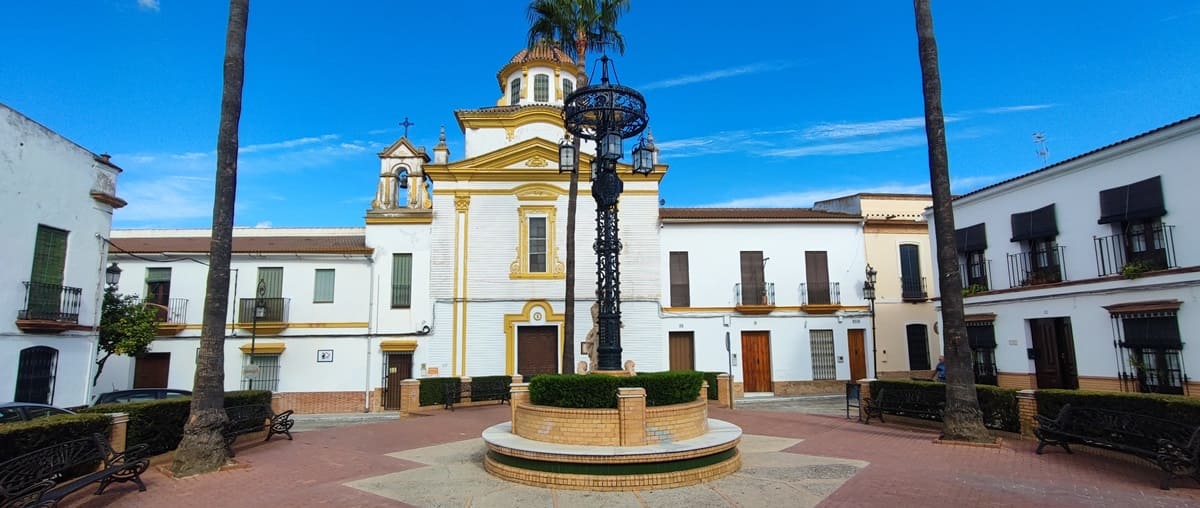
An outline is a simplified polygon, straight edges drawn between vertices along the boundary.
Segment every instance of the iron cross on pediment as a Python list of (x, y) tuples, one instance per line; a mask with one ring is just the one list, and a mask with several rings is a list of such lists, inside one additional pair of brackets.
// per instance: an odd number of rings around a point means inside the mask
[(411, 122), (407, 116), (404, 119), (404, 121), (398, 124), (404, 128), (404, 135), (403, 137), (407, 138), (408, 132), (409, 127), (415, 125), (415, 123)]

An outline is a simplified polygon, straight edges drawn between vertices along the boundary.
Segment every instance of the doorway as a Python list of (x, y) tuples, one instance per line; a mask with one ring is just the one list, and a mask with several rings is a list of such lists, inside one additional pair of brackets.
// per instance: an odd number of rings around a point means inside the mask
[(687, 370), (686, 371), (694, 370), (694, 332), (669, 332), (669, 369), (673, 371)]
[(744, 392), (748, 393), (761, 392), (773, 392), (771, 372), (770, 340), (768, 331), (743, 331), (741, 337), (743, 375), (744, 381)]
[(1071, 331), (1070, 318), (1065, 317), (1033, 319), (1029, 321), (1033, 345), (1037, 385), (1038, 389), (1078, 389), (1078, 382), (1073, 339)]
[(412, 353), (387, 353), (386, 358), (386, 365), (383, 404), (384, 410), (397, 410), (401, 408), (401, 381), (412, 378)]
[(134, 373), (133, 388), (168, 388), (170, 361), (170, 353), (147, 353), (136, 357)]
[(848, 352), (851, 380), (855, 381), (867, 378), (867, 371), (865, 357), (865, 329), (848, 329)]
[(931, 369), (930, 364), (927, 327), (925, 324), (908, 324), (906, 328), (907, 343), (908, 349), (909, 369), (914, 371)]
[(529, 377), (538, 374), (554, 374), (558, 372), (558, 326), (518, 326), (517, 331), (517, 373)]

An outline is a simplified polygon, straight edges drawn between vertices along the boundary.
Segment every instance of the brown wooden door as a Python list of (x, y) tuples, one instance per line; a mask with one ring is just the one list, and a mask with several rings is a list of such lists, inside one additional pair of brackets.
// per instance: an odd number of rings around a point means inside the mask
[(694, 332), (669, 332), (669, 367), (671, 371), (684, 370), (694, 370)]
[(167, 388), (170, 363), (170, 353), (147, 353), (136, 358), (134, 375), (133, 388)]
[(772, 392), (771, 364), (769, 332), (763, 331), (743, 331), (741, 339), (742, 345), (742, 363), (745, 392)]
[(558, 328), (554, 326), (519, 326), (518, 330), (517, 347), (517, 365), (518, 373), (527, 377), (538, 374), (548, 373), (552, 374), (558, 372)]
[(740, 251), (741, 295), (740, 305), (766, 305), (765, 286), (763, 268), (763, 253), (759, 251)]
[(1030, 320), (1031, 333), (1033, 344), (1037, 386), (1040, 389), (1067, 388), (1063, 385), (1058, 342), (1055, 331), (1055, 320), (1051, 318)]
[(856, 381), (867, 377), (867, 371), (865, 357), (865, 329), (848, 329), (848, 338), (849, 363), (851, 374), (851, 380)]
[(391, 353), (387, 355), (387, 370), (385, 379), (384, 396), (384, 409), (396, 410), (400, 409), (401, 401), (401, 381), (412, 378), (412, 353)]

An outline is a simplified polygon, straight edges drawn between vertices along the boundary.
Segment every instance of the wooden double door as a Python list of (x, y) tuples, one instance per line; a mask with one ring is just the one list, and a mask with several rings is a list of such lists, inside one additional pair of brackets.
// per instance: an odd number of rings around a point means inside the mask
[(1073, 339), (1071, 329), (1070, 318), (1058, 317), (1030, 320), (1037, 385), (1038, 389), (1078, 389), (1078, 380)]
[(773, 392), (771, 365), (770, 337), (768, 331), (743, 331), (741, 335), (742, 363), (742, 371), (744, 383), (744, 392), (748, 393), (761, 392)]
[(559, 357), (558, 342), (559, 331), (557, 326), (518, 326), (517, 331), (517, 372), (527, 378), (537, 374), (553, 374), (558, 372)]
[(413, 354), (408, 352), (402, 353), (386, 353), (386, 365), (383, 402), (384, 409), (393, 410), (401, 409), (401, 381), (413, 378), (412, 371), (412, 363)]
[(170, 353), (147, 353), (136, 357), (134, 373), (133, 388), (167, 388), (169, 379)]

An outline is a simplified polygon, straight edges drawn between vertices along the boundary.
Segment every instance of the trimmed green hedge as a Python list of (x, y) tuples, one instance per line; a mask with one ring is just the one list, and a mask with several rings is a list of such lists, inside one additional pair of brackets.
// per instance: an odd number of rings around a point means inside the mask
[(420, 384), (419, 395), (419, 406), (441, 405), (445, 402), (445, 386), (449, 384), (453, 385), (456, 394), (454, 402), (459, 402), (459, 398), (457, 394), (461, 393), (461, 381), (459, 377), (436, 377), (432, 378), (425, 378), (419, 379)]
[(1038, 413), (1055, 419), (1062, 406), (1069, 403), (1074, 407), (1096, 408), (1135, 413), (1167, 420), (1188, 423), (1200, 422), (1200, 399), (1179, 395), (1174, 395), (1047, 389), (1037, 391), (1037, 399)]
[(57, 415), (25, 422), (17, 422), (0, 425), (0, 463), (17, 456), (56, 444), (91, 436), (94, 432), (108, 436), (111, 424), (110, 418), (106, 415), (98, 414), (78, 414), (74, 415)]
[[(989, 428), (1011, 432), (1020, 432), (1020, 424), (1018, 408), (1016, 398), (1016, 390), (1000, 388), (989, 385), (976, 385), (977, 394), (985, 425)], [(877, 380), (870, 383), (870, 392), (874, 398), (881, 388), (896, 389), (921, 390), (937, 393), (944, 402), (946, 384), (937, 382), (890, 380)]]
[[(471, 381), (472, 387), (472, 401), (489, 400), (502, 400), (503, 394), (509, 391), (512, 380), (511, 376), (498, 375), (496, 376), (486, 376), (472, 377)], [(489, 399), (483, 399), (483, 394), (479, 390), (491, 390), (503, 387), (503, 393), (493, 393), (488, 395)]]
[[(183, 428), (190, 413), (191, 396), (143, 402), (106, 404), (91, 407), (83, 411), (87, 413), (126, 413), (130, 416), (127, 431), (127, 446), (143, 443), (148, 445), (148, 455), (156, 455), (175, 449), (182, 438)], [(270, 404), (272, 396), (271, 391), (255, 390), (226, 392), (223, 407), (228, 407), (257, 404)]]
[(691, 371), (672, 371), (655, 373), (642, 373), (632, 377), (617, 377), (598, 374), (578, 375), (537, 375), (530, 382), (530, 398), (534, 404), (568, 408), (617, 408), (617, 387), (643, 387), (647, 392), (646, 406), (657, 406), (677, 404), (696, 400), (703, 378), (702, 373)]
[(717, 376), (725, 372), (702, 372), (704, 380), (708, 382), (707, 399), (710, 400), (719, 400), (717, 380)]

